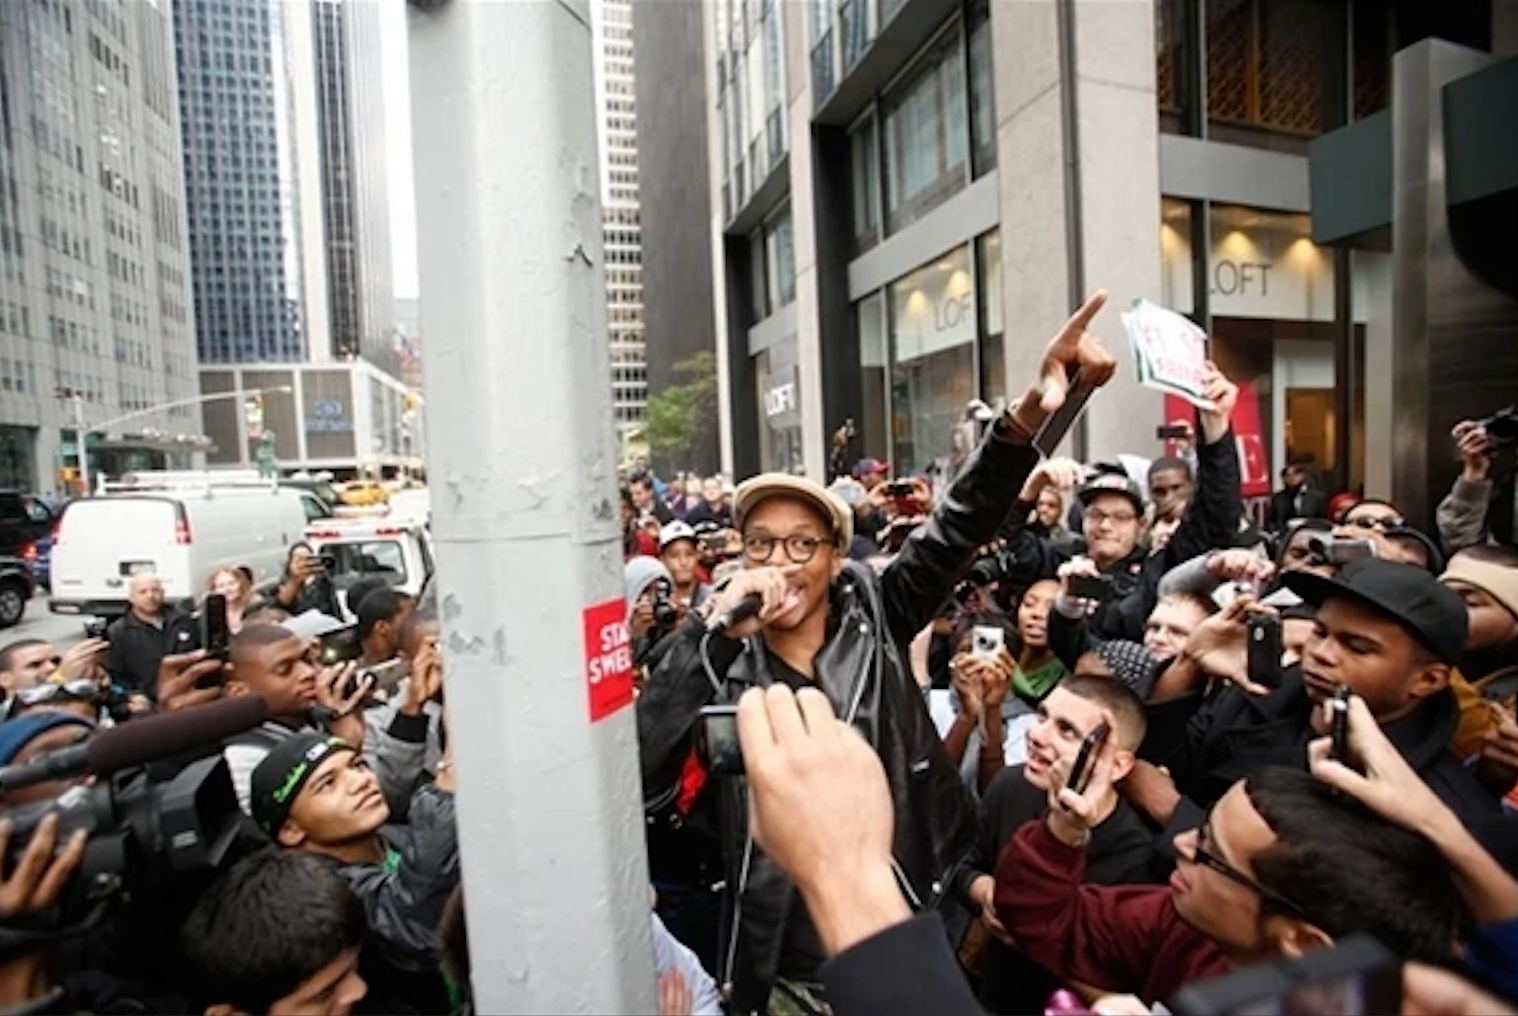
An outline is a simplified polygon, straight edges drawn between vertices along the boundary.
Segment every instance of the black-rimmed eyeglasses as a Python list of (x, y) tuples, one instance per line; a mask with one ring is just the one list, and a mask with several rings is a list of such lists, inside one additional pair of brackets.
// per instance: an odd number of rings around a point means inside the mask
[(786, 557), (794, 564), (806, 564), (814, 557), (819, 547), (828, 542), (821, 538), (809, 535), (799, 534), (783, 538), (765, 535), (752, 534), (743, 536), (743, 546), (745, 557), (750, 561), (757, 564), (770, 561), (778, 544), (784, 547)]
[(1211, 839), (1210, 819), (1196, 830), (1196, 841), (1193, 851), (1195, 861), (1217, 872), (1232, 881), (1254, 892), (1280, 909), (1306, 920), (1306, 915), (1300, 906), (1285, 896), (1265, 886), (1252, 877), (1235, 867), (1219, 855), (1207, 849), (1206, 843)]

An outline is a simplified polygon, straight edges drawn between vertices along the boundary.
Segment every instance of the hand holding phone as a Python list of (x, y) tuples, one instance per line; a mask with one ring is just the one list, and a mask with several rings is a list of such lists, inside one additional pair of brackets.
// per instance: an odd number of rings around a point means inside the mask
[(1096, 760), (1110, 735), (1110, 725), (1104, 721), (1093, 729), (1084, 737), (1076, 759), (1071, 769), (1066, 785), (1066, 789), (1078, 795), (1084, 794), (1090, 784)]
[(1346, 685), (1340, 685), (1336, 690), (1334, 697), (1328, 703), (1330, 714), (1330, 733), (1331, 741), (1330, 758), (1352, 768), (1349, 758), (1348, 729), (1348, 714), (1351, 691)]
[(227, 612), (227, 601), (225, 595), (210, 593), (204, 598), (200, 618), (200, 635), (201, 647), (209, 657), (225, 662), (229, 656), (231, 635)]
[(707, 756), (711, 772), (726, 775), (742, 775), (745, 771), (741, 745), (737, 730), (737, 706), (729, 704), (704, 706), (701, 711)]
[(1248, 678), (1251, 683), (1263, 689), (1275, 689), (1280, 685), (1282, 651), (1282, 632), (1280, 619), (1273, 614), (1251, 613), (1246, 622), (1248, 644), (1247, 655)]
[(1110, 736), (1116, 724), (1111, 710), (1103, 709), (1101, 722), (1086, 733), (1074, 760), (1067, 769), (1062, 761), (1056, 761), (1049, 770), (1048, 781), (1049, 810), (1047, 814), (1050, 830), (1062, 841), (1075, 845), (1079, 844), (1099, 820), (1101, 806), (1113, 786), (1113, 760), (1115, 749)]

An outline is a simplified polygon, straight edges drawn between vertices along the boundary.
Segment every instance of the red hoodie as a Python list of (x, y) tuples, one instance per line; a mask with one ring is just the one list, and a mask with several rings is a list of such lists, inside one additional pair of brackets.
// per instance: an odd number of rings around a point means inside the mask
[(1179, 918), (1167, 888), (1155, 886), (1111, 887), (1082, 885), (1086, 864), (1086, 850), (1061, 844), (1041, 819), (1024, 824), (1000, 855), (995, 874), (995, 910), (1021, 952), (1061, 978), (1088, 983), (1111, 991), (1136, 993), (1144, 1001), (1168, 1001), (1183, 986), (1228, 972), (1227, 960), (1213, 942)]

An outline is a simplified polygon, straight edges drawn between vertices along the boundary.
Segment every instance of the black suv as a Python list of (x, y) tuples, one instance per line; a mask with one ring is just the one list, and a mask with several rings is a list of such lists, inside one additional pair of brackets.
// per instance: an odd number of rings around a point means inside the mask
[(56, 520), (54, 512), (39, 498), (16, 490), (0, 490), (0, 555), (23, 556), (27, 545), (44, 536), (50, 535)]

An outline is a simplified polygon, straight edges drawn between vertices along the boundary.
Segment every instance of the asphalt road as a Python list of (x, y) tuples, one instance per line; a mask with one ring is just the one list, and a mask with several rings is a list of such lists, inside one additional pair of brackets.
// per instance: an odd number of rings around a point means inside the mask
[(22, 639), (41, 639), (53, 642), (60, 651), (80, 641), (85, 637), (84, 624), (86, 617), (53, 614), (49, 611), (47, 594), (40, 592), (29, 602), (20, 624), (0, 631), (0, 648)]

